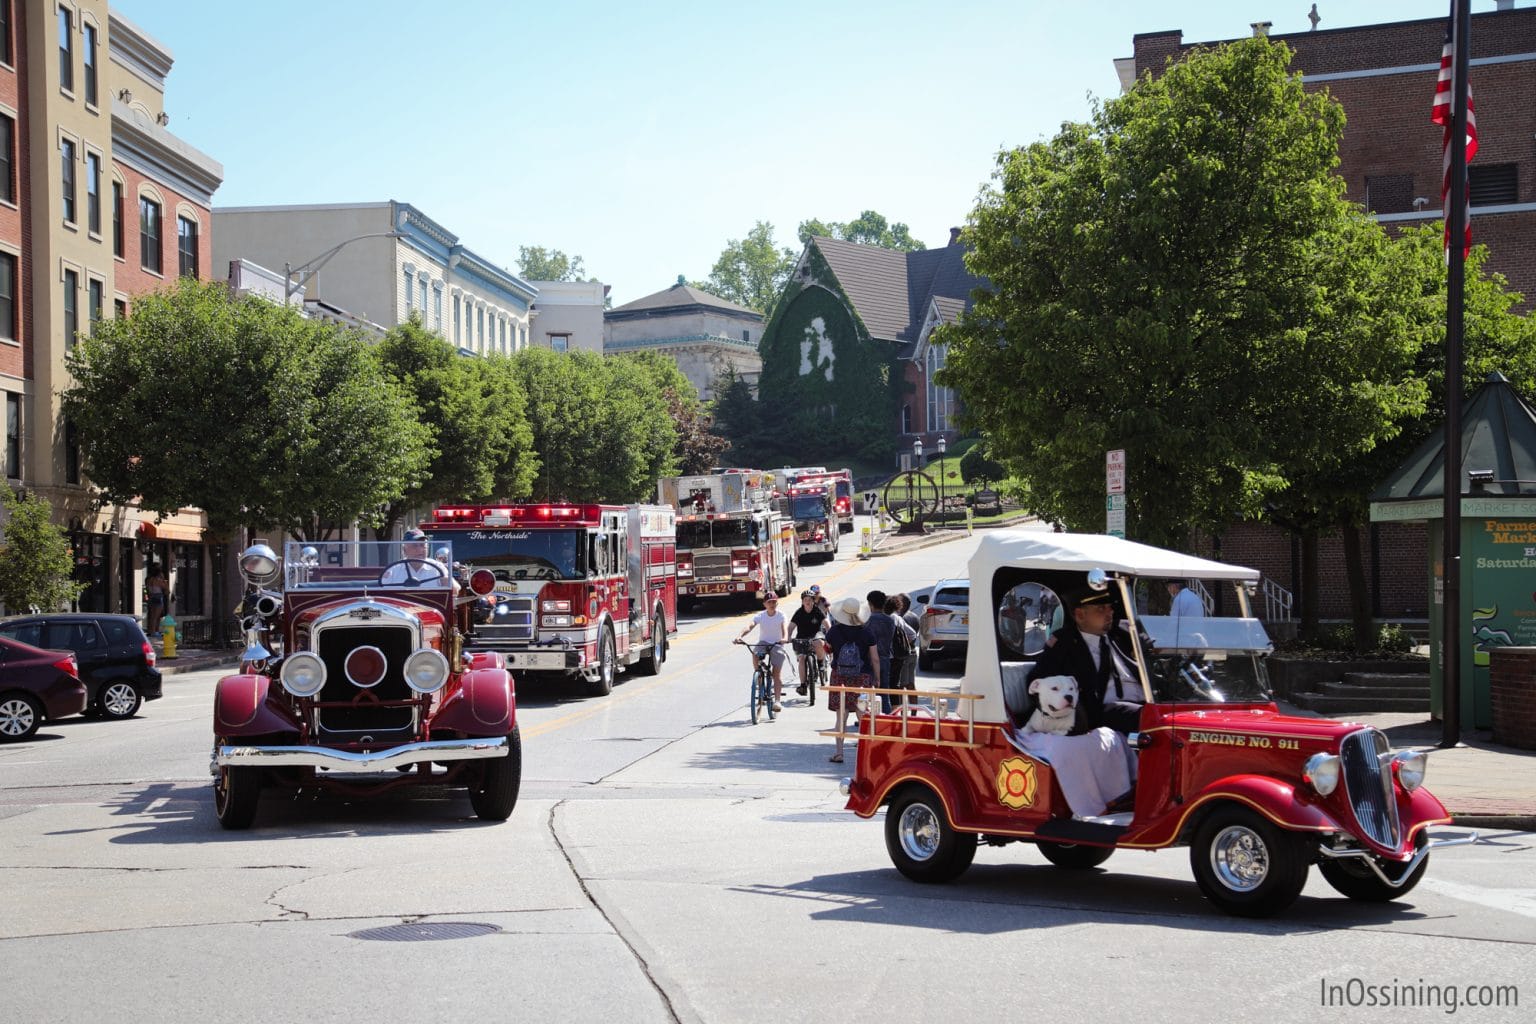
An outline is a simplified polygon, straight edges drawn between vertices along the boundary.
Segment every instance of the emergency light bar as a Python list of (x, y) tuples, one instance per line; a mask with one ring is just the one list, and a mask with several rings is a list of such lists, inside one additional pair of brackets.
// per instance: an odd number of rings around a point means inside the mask
[(515, 522), (522, 523), (570, 521), (595, 523), (600, 519), (604, 506), (593, 504), (572, 505), (564, 504), (538, 504), (507, 506), (447, 506), (434, 509), (432, 522), (440, 524), (507, 526)]

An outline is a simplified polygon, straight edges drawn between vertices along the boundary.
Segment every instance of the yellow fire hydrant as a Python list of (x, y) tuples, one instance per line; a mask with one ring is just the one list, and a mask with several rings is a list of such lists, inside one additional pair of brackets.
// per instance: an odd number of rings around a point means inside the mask
[(177, 624), (172, 614), (167, 613), (161, 621), (161, 626), (163, 638), (163, 647), (161, 657), (165, 659), (173, 659), (177, 657)]

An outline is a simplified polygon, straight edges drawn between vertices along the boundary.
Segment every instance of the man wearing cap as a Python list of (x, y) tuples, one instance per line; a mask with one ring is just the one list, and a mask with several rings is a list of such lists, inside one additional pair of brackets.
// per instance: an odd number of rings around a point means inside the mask
[(402, 545), (402, 558), (387, 568), (380, 579), (380, 586), (425, 586), (458, 589), (458, 585), (447, 566), (437, 559), (427, 557), (427, 536), (421, 529), (413, 528), (405, 532)]
[(1106, 725), (1123, 734), (1135, 732), (1139, 726), (1141, 707), (1145, 699), (1140, 679), (1133, 662), (1110, 637), (1116, 614), (1112, 592), (1084, 589), (1077, 597), (1072, 609), (1072, 622), (1057, 631), (1029, 674), (1029, 680), (1058, 675), (1072, 675), (1079, 683), (1079, 698), (1073, 734), (1085, 733), (1101, 725)]
[(778, 612), (777, 596), (770, 591), (763, 598), (763, 610), (755, 614), (737, 639), (743, 639), (756, 627), (760, 640), (753, 646), (760, 654), (766, 645), (770, 656), (774, 685), (774, 712), (782, 711), (782, 669), (786, 656), (783, 645), (787, 635), (788, 620)]

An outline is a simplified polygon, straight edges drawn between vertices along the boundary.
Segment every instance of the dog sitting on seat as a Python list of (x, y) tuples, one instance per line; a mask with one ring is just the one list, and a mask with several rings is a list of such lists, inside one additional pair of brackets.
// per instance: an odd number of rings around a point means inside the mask
[(1074, 726), (1078, 699), (1078, 683), (1072, 676), (1060, 675), (1038, 678), (1030, 682), (1028, 692), (1035, 696), (1038, 706), (1024, 725), (1023, 731), (1067, 735)]

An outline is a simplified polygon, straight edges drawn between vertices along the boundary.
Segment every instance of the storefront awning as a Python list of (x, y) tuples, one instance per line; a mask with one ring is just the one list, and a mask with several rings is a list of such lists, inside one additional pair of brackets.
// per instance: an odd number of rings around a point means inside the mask
[(199, 527), (163, 522), (158, 524), (150, 522), (142, 522), (138, 524), (137, 537), (146, 540), (177, 541), (199, 543), (203, 540), (203, 530)]

